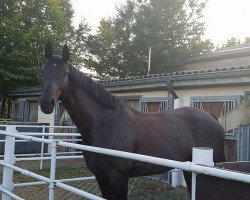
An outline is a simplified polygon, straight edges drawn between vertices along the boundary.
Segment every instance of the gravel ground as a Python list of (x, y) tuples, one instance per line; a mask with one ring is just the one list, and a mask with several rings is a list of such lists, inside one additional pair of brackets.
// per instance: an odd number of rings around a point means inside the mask
[[(129, 182), (129, 200), (190, 200), (189, 196), (187, 192), (186, 188), (180, 187), (174, 188), (167, 184), (144, 177), (138, 178), (131, 178)], [(56, 179), (61, 179), (79, 177), (93, 176), (90, 171), (88, 171), (85, 165), (83, 160), (57, 160)], [(38, 186), (22, 187), (17, 187), (14, 189), (14, 193), (23, 198), (29, 200), (43, 200), (48, 199), (48, 185), (42, 185)], [(49, 177), (50, 165), (50, 161), (44, 161), (44, 170), (39, 170), (39, 162), (36, 161), (30, 162), (18, 162), (17, 165), (21, 167), (44, 176)], [(99, 188), (95, 179), (86, 181), (66, 183), (77, 188), (81, 189), (99, 196), (101, 195)], [(80, 197), (59, 188), (55, 188), (55, 200), (71, 200), (84, 199)], [(14, 183), (29, 182), (36, 181), (35, 179), (24, 176), (19, 173), (14, 172)], [(2, 175), (2, 166), (0, 172)], [(1, 174), (0, 179), (3, 178)]]

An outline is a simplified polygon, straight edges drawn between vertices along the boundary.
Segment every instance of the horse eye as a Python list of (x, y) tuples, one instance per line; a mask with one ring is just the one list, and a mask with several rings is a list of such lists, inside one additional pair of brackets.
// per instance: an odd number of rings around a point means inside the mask
[(64, 72), (64, 76), (67, 76), (68, 74), (68, 72)]

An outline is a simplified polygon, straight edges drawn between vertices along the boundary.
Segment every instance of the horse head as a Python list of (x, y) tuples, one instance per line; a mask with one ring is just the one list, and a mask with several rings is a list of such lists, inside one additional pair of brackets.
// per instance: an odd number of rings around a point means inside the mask
[(42, 70), (42, 93), (39, 99), (39, 103), (41, 107), (41, 109), (44, 113), (48, 114), (52, 113), (55, 106), (55, 102), (59, 100), (68, 88), (68, 79), (69, 65), (71, 65), (67, 62), (69, 61), (70, 55), (69, 49), (67, 45), (64, 45), (61, 56), (54, 56), (53, 54), (52, 47), (50, 43), (48, 43), (45, 48), (45, 57), (47, 58), (47, 62), (43, 65)]

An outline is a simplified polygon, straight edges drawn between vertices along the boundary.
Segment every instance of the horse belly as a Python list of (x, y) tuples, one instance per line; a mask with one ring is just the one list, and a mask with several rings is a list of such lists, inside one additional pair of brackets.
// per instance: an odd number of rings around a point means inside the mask
[(148, 163), (136, 162), (133, 166), (131, 173), (131, 177), (146, 176), (150, 175), (161, 174), (169, 171), (173, 169), (169, 167), (167, 167), (161, 166)]
[[(171, 160), (184, 161), (188, 160), (192, 151), (190, 147), (193, 143), (192, 139), (181, 140), (177, 139), (174, 137), (161, 137), (160, 136), (161, 140), (156, 140), (158, 141), (157, 144), (152, 144), (152, 140), (156, 141), (154, 138), (148, 139), (150, 140), (142, 139), (140, 141), (140, 145), (138, 145), (138, 148), (136, 152), (137, 153), (150, 156), (167, 159)], [(173, 168), (152, 164), (135, 161), (133, 163), (132, 172), (133, 176), (142, 176), (165, 173), (169, 171)], [(191, 144), (188, 144), (188, 140), (189, 142)]]

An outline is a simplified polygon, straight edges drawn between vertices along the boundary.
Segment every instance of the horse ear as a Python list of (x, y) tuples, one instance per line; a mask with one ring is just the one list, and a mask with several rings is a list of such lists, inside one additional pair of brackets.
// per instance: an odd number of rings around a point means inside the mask
[(62, 57), (65, 63), (67, 63), (70, 58), (70, 54), (69, 47), (65, 44), (62, 51)]
[(50, 42), (48, 42), (45, 48), (45, 56), (48, 60), (49, 59), (53, 56), (52, 46)]

